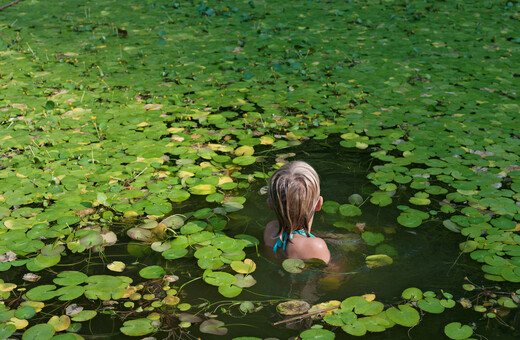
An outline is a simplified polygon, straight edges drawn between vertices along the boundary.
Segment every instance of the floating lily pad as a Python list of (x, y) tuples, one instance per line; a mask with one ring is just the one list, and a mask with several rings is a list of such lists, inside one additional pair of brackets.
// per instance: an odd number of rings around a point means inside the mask
[(255, 271), (256, 267), (256, 264), (250, 259), (246, 259), (243, 261), (235, 261), (231, 262), (231, 268), (238, 273), (245, 274), (249, 274)]
[(461, 325), (461, 323), (457, 322), (453, 322), (445, 326), (444, 331), (447, 336), (451, 339), (457, 340), (461, 340), (469, 338), (473, 333), (473, 331), (471, 327), (467, 325)]
[(53, 326), (49, 324), (38, 324), (33, 326), (24, 332), (23, 335), (22, 339), (25, 340), (47, 340), (52, 338), (55, 333), (55, 330)]
[(423, 298), (423, 294), (421, 290), (417, 288), (413, 287), (412, 287), (405, 289), (402, 293), (402, 297), (405, 299), (413, 301), (418, 301), (422, 299)]
[(298, 300), (292, 300), (284, 302), (278, 304), (276, 308), (279, 313), (283, 315), (297, 315), (306, 313), (310, 308), (310, 306), (306, 301)]
[(237, 296), (242, 292), (242, 288), (235, 285), (220, 285), (218, 288), (219, 293), (228, 298), (232, 298)]
[(299, 334), (302, 340), (311, 340), (315, 339), (326, 340), (330, 340), (335, 339), (335, 333), (325, 329), (309, 329)]
[(145, 318), (138, 319), (125, 321), (123, 325), (120, 329), (123, 334), (130, 336), (142, 336), (154, 332), (155, 328), (152, 324), (152, 320)]
[(214, 319), (210, 319), (201, 323), (200, 327), (200, 331), (203, 333), (218, 335), (223, 335), (227, 334), (228, 330), (228, 329), (224, 327), (224, 323), (218, 320)]
[(425, 297), (427, 298), (418, 301), (417, 303), (418, 307), (424, 311), (437, 314), (442, 313), (444, 310), (444, 306), (442, 306), (439, 300), (435, 298), (431, 297)]
[(149, 266), (140, 270), (139, 273), (140, 276), (146, 279), (151, 279), (160, 278), (166, 274), (165, 270), (160, 266)]
[(299, 259), (285, 259), (282, 263), (283, 268), (288, 272), (291, 273), (301, 273), (304, 268), (305, 268), (305, 264), (303, 260)]
[(237, 280), (237, 278), (229, 273), (206, 270), (203, 275), (203, 278), (205, 282), (211, 285), (217, 286), (230, 285), (234, 284)]
[(55, 285), (43, 285), (30, 289), (26, 294), (27, 298), (34, 301), (45, 301), (49, 300), (53, 298), (57, 295), (57, 292), (55, 291), (56, 287)]
[(97, 312), (92, 310), (83, 310), (78, 313), (74, 314), (71, 318), (72, 321), (78, 322), (82, 322), (90, 320), (94, 318), (97, 314)]
[(393, 263), (393, 259), (387, 255), (383, 254), (379, 254), (375, 255), (371, 255), (366, 257), (365, 261), (368, 268), (375, 268), (384, 266), (389, 265)]
[(341, 327), (343, 331), (344, 331), (349, 334), (355, 336), (361, 336), (365, 335), (367, 331), (365, 326), (362, 322), (355, 320), (357, 321), (353, 321), (353, 322)]
[(339, 211), (341, 215), (348, 217), (358, 216), (362, 214), (361, 209), (356, 206), (349, 204), (344, 204), (339, 207)]
[(386, 316), (397, 324), (407, 327), (412, 327), (419, 323), (420, 316), (416, 309), (413, 308), (408, 305), (399, 305), (398, 308), (392, 307), (386, 310)]

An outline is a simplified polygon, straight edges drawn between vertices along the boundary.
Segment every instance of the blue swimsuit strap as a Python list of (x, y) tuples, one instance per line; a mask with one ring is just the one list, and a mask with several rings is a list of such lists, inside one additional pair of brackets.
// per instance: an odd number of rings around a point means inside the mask
[[(287, 250), (286, 249), (288, 238), (288, 232), (282, 232), (282, 237), (278, 239), (273, 248), (273, 252), (277, 253), (276, 252), (278, 248), (282, 248), (283, 251)], [(302, 230), (295, 230), (297, 231), (293, 231), (290, 235), (290, 239), (292, 240), (293, 238), (293, 234), (298, 234), (303, 236), (307, 236), (307, 234)], [(309, 232), (309, 237), (316, 237), (310, 233)]]

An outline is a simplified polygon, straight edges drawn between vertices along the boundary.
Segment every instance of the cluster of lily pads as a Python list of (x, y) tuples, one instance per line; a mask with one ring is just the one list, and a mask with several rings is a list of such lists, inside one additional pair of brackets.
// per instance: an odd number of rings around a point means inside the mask
[[(396, 222), (413, 229), (434, 218), (444, 220), (443, 226), (461, 235), (461, 251), (480, 263), (486, 280), (520, 283), (520, 145), (517, 91), (520, 79), (511, 59), (518, 54), (519, 3), (504, 1), (486, 3), (373, 1), (367, 2), (278, 1), (182, 2), (160, 1), (124, 4), (98, 0), (95, 4), (22, 2), (0, 12), (0, 146), (0, 271), (9, 275), (0, 285), (2, 338), (26, 328), (25, 338), (78, 337), (63, 331), (97, 313), (91, 302), (84, 314), (58, 314), (49, 319), (31, 319), (39, 310), (42, 296), (50, 301), (123, 300), (118, 294), (131, 285), (124, 276), (73, 274), (56, 269), (72, 254), (98, 254), (128, 236), (173, 262), (191, 258), (204, 281), (229, 298), (256, 283), (251, 274), (256, 266), (244, 249), (258, 242), (248, 235), (227, 236), (227, 217), (243, 207), (250, 184), (269, 175), (260, 167), (270, 156), (310, 138), (323, 141), (333, 134), (341, 136), (342, 147), (366, 150), (376, 161), (368, 177), (375, 187), (368, 201), (383, 208), (413, 188)], [(377, 247), (369, 265), (391, 264), (392, 250), (379, 232), (362, 232), (365, 243)], [(125, 334), (156, 331), (160, 318), (149, 309), (150, 317), (127, 320), (121, 329)], [(31, 288), (23, 286), (14, 276), (26, 271), (51, 276), (54, 283)], [(348, 218), (360, 213), (356, 198), (349, 204), (329, 203), (323, 208)], [(156, 300), (136, 299), (132, 308), (162, 308), (176, 301), (175, 294)], [(161, 280), (170, 274), (159, 265), (142, 269), (142, 279)], [(199, 329), (216, 333), (224, 331), (221, 323), (211, 319)], [(80, 284), (60, 285), (66, 275), (85, 278)], [(105, 283), (116, 288), (116, 297), (98, 288)], [(455, 324), (447, 328), (447, 335), (468, 329)], [(124, 266), (113, 261), (108, 270), (121, 271)], [(334, 224), (340, 228), (348, 227), (344, 219), (338, 217)], [(180, 324), (196, 317), (175, 315)], [(134, 224), (123, 233), (121, 221)], [(301, 336), (306, 339), (319, 330), (308, 330)], [(172, 306), (185, 313), (182, 301)], [(185, 208), (187, 203), (202, 205), (196, 209)], [(377, 320), (368, 327), (381, 327)]]

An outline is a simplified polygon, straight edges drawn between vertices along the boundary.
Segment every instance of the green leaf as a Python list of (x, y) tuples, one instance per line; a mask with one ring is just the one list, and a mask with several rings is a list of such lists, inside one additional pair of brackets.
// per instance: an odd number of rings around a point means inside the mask
[(399, 305), (398, 308), (392, 307), (387, 310), (386, 309), (386, 313), (387, 317), (397, 324), (407, 327), (412, 327), (419, 323), (420, 317), (418, 311), (408, 305)]
[(58, 295), (57, 294), (56, 290), (55, 292), (56, 286), (54, 285), (42, 285), (33, 288), (26, 293), (27, 298), (34, 301), (46, 301), (51, 299)]
[(203, 333), (218, 335), (223, 335), (227, 334), (228, 330), (228, 329), (224, 327), (224, 323), (218, 320), (214, 319), (209, 319), (201, 323), (200, 327), (200, 331)]
[(56, 284), (63, 286), (72, 286), (80, 284), (85, 282), (88, 277), (86, 274), (76, 271), (63, 271), (65, 272), (60, 272), (57, 276), (53, 281)]
[(218, 288), (219, 293), (223, 295), (224, 297), (231, 298), (238, 296), (242, 291), (242, 288), (239, 287), (235, 285), (220, 285)]
[(72, 316), (71, 315), (71, 320), (77, 322), (82, 322), (90, 320), (94, 318), (97, 314), (97, 312), (93, 310), (84, 310), (80, 312)]
[(340, 204), (334, 201), (325, 201), (322, 206), (322, 210), (326, 213), (330, 214), (334, 214), (337, 213), (340, 206)]
[(31, 306), (25, 305), (26, 306), (21, 306), (15, 311), (14, 316), (19, 319), (29, 319), (33, 317), (36, 313), (36, 312), (35, 308)]
[(322, 329), (308, 329), (300, 334), (300, 338), (303, 340), (330, 340), (335, 339), (335, 334), (332, 332), (328, 330)]
[(422, 224), (422, 220), (419, 216), (405, 212), (402, 212), (398, 217), (397, 219), (398, 223), (404, 226), (409, 228), (413, 228), (417, 227)]
[(22, 340), (47, 340), (52, 338), (55, 333), (55, 331), (54, 327), (49, 324), (38, 324), (33, 326), (24, 332), (23, 335)]
[(140, 276), (146, 279), (155, 279), (163, 277), (166, 273), (164, 269), (160, 266), (149, 266), (140, 270), (139, 273)]
[(203, 275), (203, 280), (207, 283), (211, 285), (217, 286), (230, 285), (234, 284), (237, 280), (238, 279), (234, 276), (228, 273), (224, 272), (219, 272), (208, 270), (206, 270)]
[(390, 205), (392, 203), (392, 199), (391, 198), (387, 192), (375, 192), (371, 194), (371, 197), (370, 202), (375, 205), (382, 207)]
[(289, 258), (290, 259), (286, 259), (282, 262), (282, 266), (287, 272), (292, 273), (301, 273), (304, 268), (305, 268), (305, 264), (303, 260), (299, 259)]
[(416, 301), (418, 301), (422, 299), (423, 298), (423, 294), (421, 290), (417, 288), (413, 287), (412, 287), (405, 289), (402, 293), (402, 297), (407, 300)]
[(439, 300), (435, 298), (431, 297), (427, 297), (427, 298), (418, 301), (417, 304), (419, 308), (426, 312), (438, 314), (443, 312), (445, 308), (441, 305)]
[(361, 209), (356, 206), (349, 204), (344, 204), (339, 207), (339, 211), (341, 215), (348, 217), (358, 216), (362, 214)]
[(445, 326), (444, 331), (447, 336), (451, 339), (457, 340), (461, 340), (469, 338), (473, 333), (473, 331), (471, 327), (467, 325), (461, 325), (461, 323), (457, 322), (452, 322)]
[(374, 246), (384, 241), (385, 238), (383, 234), (379, 233), (375, 233), (367, 231), (361, 234), (363, 240), (370, 246)]
[(125, 321), (123, 325), (120, 329), (123, 334), (130, 336), (141, 336), (152, 333), (156, 330), (152, 324), (152, 320), (145, 318), (138, 319)]
[(365, 335), (367, 331), (365, 325), (361, 322), (357, 320), (353, 322), (344, 326), (342, 326), (342, 330), (351, 335), (357, 336), (361, 336)]
[(252, 156), (241, 156), (234, 158), (232, 162), (235, 164), (243, 166), (246, 166), (252, 164), (256, 162), (256, 157)]

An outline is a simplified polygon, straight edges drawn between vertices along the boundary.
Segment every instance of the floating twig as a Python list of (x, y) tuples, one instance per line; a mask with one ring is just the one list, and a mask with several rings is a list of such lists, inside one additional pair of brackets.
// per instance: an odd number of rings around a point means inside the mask
[(340, 305), (332, 307), (304, 314), (298, 316), (283, 320), (273, 323), (274, 326), (281, 324), (287, 323), (293, 321), (317, 314), (328, 311), (338, 309), (340, 308)]

